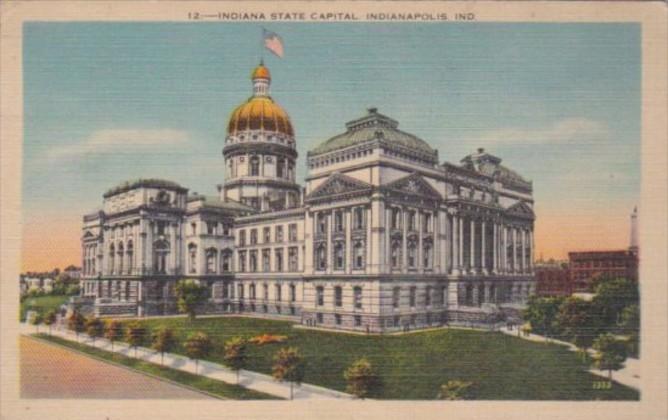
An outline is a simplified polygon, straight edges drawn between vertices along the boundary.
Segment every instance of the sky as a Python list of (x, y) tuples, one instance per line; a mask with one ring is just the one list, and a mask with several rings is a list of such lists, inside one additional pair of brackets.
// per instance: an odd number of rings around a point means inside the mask
[(224, 168), (221, 154), (229, 112), (251, 95), (250, 74), (262, 55), (272, 74), (272, 96), (289, 114), (296, 131), (299, 156), (298, 180), (304, 180), (306, 151), (346, 129), (344, 123), (364, 115), (370, 106), (399, 121), (400, 128), (424, 139), (439, 151), (439, 160), (454, 163), (480, 147), (503, 159), (503, 163), (534, 182), (536, 257), (564, 259), (569, 251), (589, 249), (620, 249), (629, 246), (629, 215), (640, 197), (640, 25), (631, 23), (583, 24), (531, 23), (274, 23), (264, 26), (282, 36), (286, 52), (282, 60), (261, 49), (260, 23), (167, 23), (31, 22), (24, 25), (23, 66), (24, 75), (23, 214), (22, 270), (44, 270), (80, 263), (81, 216), (101, 206), (103, 192), (126, 179), (157, 177), (171, 179), (199, 193), (215, 194), (215, 186), (223, 181)]

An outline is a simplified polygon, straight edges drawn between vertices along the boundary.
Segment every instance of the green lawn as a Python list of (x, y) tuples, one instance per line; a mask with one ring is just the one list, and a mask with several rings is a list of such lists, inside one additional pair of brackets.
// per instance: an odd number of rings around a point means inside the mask
[[(441, 384), (453, 379), (473, 381), (475, 399), (561, 400), (640, 399), (637, 391), (616, 383), (608, 390), (594, 389), (593, 383), (604, 379), (589, 373), (576, 354), (558, 345), (530, 342), (499, 333), (457, 329), (447, 329), (394, 336), (366, 336), (295, 329), (287, 322), (238, 317), (199, 318), (192, 323), (185, 318), (154, 319), (142, 321), (150, 330), (163, 325), (172, 328), (181, 342), (191, 331), (204, 331), (214, 340), (215, 351), (207, 360), (222, 363), (223, 342), (234, 336), (252, 337), (264, 333), (287, 335), (289, 339), (285, 342), (260, 346), (250, 345), (249, 369), (270, 374), (273, 354), (280, 348), (286, 346), (297, 346), (307, 358), (305, 382), (343, 391), (346, 385), (343, 376), (344, 369), (359, 357), (367, 357), (379, 373), (383, 386), (373, 397), (392, 399), (434, 399)], [(183, 348), (177, 348), (176, 353), (183, 353)]]
[(20, 320), (21, 322), (25, 321), (26, 313), (29, 310), (39, 311), (43, 315), (52, 310), (58, 310), (61, 305), (67, 302), (70, 296), (64, 295), (47, 295), (45, 296), (25, 298), (20, 304)]
[(135, 370), (153, 375), (198, 389), (222, 398), (240, 400), (277, 399), (281, 398), (260, 392), (254, 391), (235, 384), (231, 384), (197, 375), (165, 367), (152, 363), (143, 361), (122, 355), (91, 347), (87, 345), (74, 342), (42, 333), (33, 335), (39, 338), (53, 342), (89, 355), (129, 367)]

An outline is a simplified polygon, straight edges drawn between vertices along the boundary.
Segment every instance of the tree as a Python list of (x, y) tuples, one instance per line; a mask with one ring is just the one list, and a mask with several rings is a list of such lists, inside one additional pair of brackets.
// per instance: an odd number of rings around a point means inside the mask
[(95, 342), (96, 338), (103, 336), (104, 332), (104, 323), (98, 318), (93, 318), (86, 320), (86, 332), (93, 340), (93, 346), (95, 346)]
[(159, 329), (153, 334), (152, 349), (156, 351), (161, 353), (161, 365), (165, 364), (164, 363), (164, 353), (168, 352), (174, 348), (176, 344), (176, 340), (171, 329), (163, 327)]
[(175, 288), (177, 299), (177, 305), (179, 312), (187, 314), (191, 322), (195, 319), (197, 309), (208, 299), (208, 288), (199, 284), (192, 280), (183, 280), (178, 282)]
[(57, 318), (57, 316), (56, 311), (52, 310), (48, 312), (47, 313), (44, 318), (44, 324), (48, 326), (49, 328), (49, 336), (51, 333), (51, 329), (52, 325), (56, 322)]
[(236, 337), (226, 341), (224, 349), (224, 363), (231, 369), (236, 372), (237, 380), (237, 385), (239, 382), (239, 372), (246, 367), (247, 357), (247, 341), (240, 337)]
[(196, 365), (195, 370), (195, 374), (197, 374), (198, 368), (198, 361), (208, 355), (212, 349), (212, 343), (208, 335), (202, 332), (195, 332), (189, 336), (184, 344), (186, 355), (195, 361)]
[(43, 317), (41, 313), (36, 311), (31, 318), (30, 321), (31, 324), (36, 326), (36, 331), (39, 332), (39, 326), (43, 321)]
[(593, 303), (577, 298), (572, 297), (565, 300), (559, 307), (559, 311), (556, 318), (556, 323), (559, 327), (564, 335), (574, 343), (578, 348), (582, 350), (583, 357), (586, 355), (585, 350), (592, 345), (594, 337), (599, 334), (600, 330), (599, 323), (594, 311)]
[(563, 301), (563, 298), (557, 297), (544, 297), (530, 296), (527, 306), (523, 314), (525, 321), (529, 322), (532, 328), (533, 333), (543, 335), (547, 337), (558, 334), (558, 329), (555, 322), (559, 307)]
[(272, 376), (277, 380), (281, 382), (286, 381), (290, 381), (290, 399), (293, 400), (293, 387), (294, 383), (300, 384), (304, 378), (305, 370), (305, 363), (304, 359), (297, 348), (291, 347), (281, 349), (274, 355), (274, 364), (272, 368)]
[(638, 305), (630, 305), (622, 310), (622, 317), (621, 328), (623, 333), (629, 336), (629, 352), (633, 357), (637, 357), (639, 352), (639, 343), (640, 321), (640, 313)]
[(68, 319), (68, 328), (76, 333), (77, 341), (79, 334), (85, 330), (85, 319), (81, 313), (75, 310), (72, 313)]
[(593, 347), (597, 352), (594, 357), (594, 366), (600, 370), (608, 370), (608, 378), (612, 380), (612, 371), (621, 369), (622, 368), (627, 357), (627, 351), (625, 343), (615, 338), (612, 334), (607, 333), (599, 336), (594, 342)]
[(471, 388), (473, 384), (472, 382), (456, 380), (451, 380), (441, 386), (438, 396), (439, 399), (450, 400), (458, 400), (467, 399), (471, 398)]
[(354, 395), (357, 397), (362, 399), (369, 395), (369, 394), (378, 383), (378, 378), (372, 367), (371, 363), (365, 358), (361, 358), (356, 361), (347, 368), (344, 372), (344, 377), (347, 382), (346, 392)]
[(125, 336), (126, 336), (126, 340), (130, 346), (134, 348), (135, 357), (137, 357), (137, 347), (143, 343), (146, 332), (146, 330), (139, 322), (133, 322), (127, 325)]
[(113, 348), (114, 342), (122, 338), (123, 334), (123, 329), (122, 325), (119, 321), (111, 320), (106, 323), (105, 328), (105, 338), (109, 340), (111, 344), (111, 350), (113, 353)]
[(629, 306), (639, 304), (639, 292), (637, 282), (624, 278), (617, 278), (603, 281), (596, 287), (596, 293), (592, 301), (599, 311), (606, 326), (613, 330), (621, 320), (621, 316), (623, 309)]

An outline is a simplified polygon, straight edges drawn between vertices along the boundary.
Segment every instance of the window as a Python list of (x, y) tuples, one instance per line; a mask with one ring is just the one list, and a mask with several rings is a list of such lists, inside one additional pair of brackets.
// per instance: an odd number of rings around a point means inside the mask
[(225, 251), (221, 251), (221, 272), (227, 272), (231, 271), (231, 251), (229, 250), (223, 250)]
[(240, 230), (239, 233), (239, 245), (241, 246), (245, 246), (246, 244), (246, 231), (244, 230)]
[(393, 288), (392, 299), (392, 304), (393, 308), (399, 308), (400, 300), (400, 287), (395, 287)]
[(409, 303), (410, 307), (415, 307), (416, 301), (416, 288), (417, 287), (413, 286), (411, 287), (410, 288), (410, 292)]
[(223, 235), (226, 236), (230, 236), (230, 232), (231, 228), (230, 225), (224, 224), (223, 225)]
[(408, 267), (411, 268), (415, 268), (416, 266), (416, 247), (415, 243), (411, 242), (409, 242), (407, 249), (407, 259)]
[(327, 224), (326, 215), (323, 213), (319, 213), (317, 217), (317, 232), (320, 234), (326, 234)]
[(473, 304), (473, 285), (467, 285), (465, 291), (465, 305), (470, 306), (474, 305)]
[(270, 270), (270, 249), (263, 249), (262, 252), (262, 271), (265, 272), (269, 272)]
[(285, 176), (285, 161), (283, 158), (279, 158), (278, 160), (277, 158), (276, 171), (276, 176), (279, 178), (284, 178)]
[(297, 241), (297, 224), (290, 224), (289, 227), (289, 241), (293, 241), (291, 242)]
[(335, 294), (335, 306), (340, 307), (342, 306), (342, 288), (339, 286), (338, 286), (334, 288)]
[(416, 229), (416, 212), (412, 210), (410, 210), (408, 216), (408, 230), (413, 231), (417, 230)]
[(323, 314), (321, 313), (317, 313), (316, 316), (317, 323), (322, 324), (324, 322), (323, 318)]
[(401, 253), (401, 244), (399, 241), (395, 241), (392, 243), (391, 254), (391, 262), (392, 268), (396, 269), (400, 267)]
[(280, 249), (275, 249), (275, 271), (279, 271), (277, 272), (283, 271), (283, 257), (284, 251), (283, 253), (283, 248), (278, 248)]
[(327, 253), (326, 246), (323, 242), (317, 246), (316, 253), (316, 268), (319, 270), (325, 270), (327, 265), (326, 256)]
[(115, 266), (114, 262), (115, 256), (115, 248), (114, 244), (111, 244), (109, 250), (109, 270), (110, 274), (114, 274), (114, 270)]
[(353, 288), (354, 296), (354, 305), (356, 309), (361, 309), (362, 307), (362, 288), (358, 286), (357, 286)]
[(423, 216), (422, 231), (425, 233), (432, 232), (431, 226), (432, 220), (432, 215), (429, 213), (425, 213)]
[(281, 284), (277, 283), (276, 285), (275, 283), (275, 300), (277, 301), (281, 301), (282, 299), (282, 291)]
[(257, 251), (252, 251), (250, 252), (250, 256), (249, 267), (251, 272), (256, 272), (257, 270), (258, 263), (257, 258)]
[(263, 230), (263, 241), (264, 243), (268, 243), (271, 242), (270, 227), (264, 227)]
[(267, 284), (263, 284), (263, 298), (264, 300), (268, 300), (269, 298), (269, 288)]
[(216, 262), (217, 250), (213, 249), (208, 249), (206, 255), (206, 271), (208, 274), (215, 273), (216, 271)]
[[(127, 247), (127, 252), (126, 250), (127, 258), (127, 272), (132, 275), (133, 265), (133, 256), (134, 258), (133, 251), (133, 245), (132, 241), (129, 241)], [(91, 260), (91, 267), (94, 263), (94, 260)]]
[(191, 225), (191, 233), (192, 235), (196, 235), (197, 233), (197, 226), (196, 222), (192, 222)]
[(214, 235), (216, 232), (217, 223), (215, 222), (206, 222), (207, 230), (207, 234), (210, 235)]
[(432, 290), (431, 286), (427, 286), (426, 288), (425, 297), (425, 305), (427, 306), (431, 306), (432, 300), (432, 295), (431, 297)]
[(361, 241), (357, 241), (354, 245), (353, 253), (354, 267), (356, 269), (363, 269), (364, 267), (364, 243)]
[(293, 272), (298, 271), (298, 248), (296, 247), (290, 247), (288, 251), (289, 255), (289, 271)]
[(241, 300), (245, 299), (244, 298), (244, 288), (243, 284), (238, 284), (238, 298)]
[(340, 314), (335, 314), (335, 324), (337, 325), (341, 325), (342, 323), (342, 318)]
[(335, 231), (338, 232), (343, 232), (344, 228), (343, 217), (343, 212), (341, 211), (336, 211), (335, 214)]
[(290, 290), (290, 301), (295, 302), (296, 300), (296, 286), (293, 284), (291, 284), (289, 288)]
[(400, 229), (401, 227), (401, 213), (400, 209), (396, 208), (392, 208), (391, 213), (391, 225), (392, 229)]
[(257, 244), (258, 240), (257, 233), (257, 229), (251, 229), (250, 234), (250, 244), (253, 245)]
[(281, 225), (279, 225), (275, 227), (275, 240), (278, 244), (279, 243), (283, 242), (283, 226)]
[(196, 265), (197, 257), (197, 247), (195, 244), (191, 244), (188, 246), (189, 254), (189, 272), (192, 273), (196, 273), (197, 269), (197, 263)]
[(260, 160), (258, 156), (255, 155), (250, 158), (250, 176), (259, 176), (260, 174), (260, 169), (259, 171), (260, 164)]
[(400, 317), (398, 316), (394, 316), (393, 319), (393, 326), (395, 327), (399, 327), (400, 325)]
[(337, 242), (335, 246), (334, 252), (335, 254), (335, 269), (341, 270), (344, 269), (345, 265), (345, 260), (344, 262), (345, 257), (344, 244), (343, 242)]
[(355, 317), (354, 315), (354, 323), (355, 327), (361, 327), (362, 323), (362, 319), (360, 315), (356, 315)]
[(239, 271), (241, 272), (245, 272), (246, 270), (246, 251), (239, 251)]
[(429, 243), (425, 243), (423, 246), (423, 267), (426, 269), (431, 269), (432, 267), (432, 245)]
[(249, 296), (251, 300), (255, 300), (256, 298), (256, 286), (255, 284), (251, 284), (249, 287)]
[(364, 229), (364, 208), (360, 207), (356, 207), (354, 211), (354, 229), (360, 230), (359, 229)]
[(317, 305), (319, 306), (323, 306), (324, 304), (324, 289), (322, 286), (318, 286), (316, 289), (316, 293)]

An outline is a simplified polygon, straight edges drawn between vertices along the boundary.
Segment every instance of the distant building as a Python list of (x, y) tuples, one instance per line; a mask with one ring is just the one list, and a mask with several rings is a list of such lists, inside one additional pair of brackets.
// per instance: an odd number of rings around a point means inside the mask
[(73, 265), (71, 265), (67, 267), (62, 271), (71, 279), (78, 280), (81, 276), (81, 268)]
[(637, 208), (634, 208), (631, 218), (630, 247), (626, 250), (593, 251), (575, 252), (569, 253), (569, 269), (573, 292), (588, 292), (593, 279), (600, 277), (621, 277), (638, 280), (638, 254), (639, 250), (637, 238)]
[(542, 265), (537, 264), (534, 268), (536, 280), (536, 294), (539, 296), (569, 296), (573, 293), (570, 277), (570, 272), (568, 268), (568, 264)]

